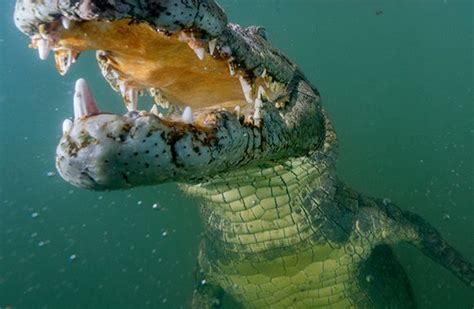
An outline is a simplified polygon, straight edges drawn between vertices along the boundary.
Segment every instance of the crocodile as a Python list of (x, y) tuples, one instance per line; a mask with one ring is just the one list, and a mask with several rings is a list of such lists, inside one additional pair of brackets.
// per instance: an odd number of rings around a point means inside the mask
[[(264, 27), (244, 27), (229, 23), (223, 9), (212, 0), (17, 0), (14, 19), (17, 27), (32, 39), (30, 47), (37, 49), (42, 60), (54, 51), (56, 68), (63, 76), (84, 50), (95, 50), (101, 72), (114, 90), (122, 95), (127, 111), (123, 116), (100, 111), (85, 80), (80, 78), (76, 83), (73, 103), (74, 118), (63, 121), (63, 132), (56, 154), (56, 166), (61, 176), (74, 186), (95, 190), (127, 189), (131, 187), (176, 182), (184, 192), (200, 201), (200, 212), (205, 230), (198, 255), (195, 277), (196, 283), (191, 302), (192, 308), (219, 308), (225, 295), (246, 308), (378, 308), (408, 308), (417, 306), (407, 275), (392, 252), (391, 245), (400, 242), (410, 243), (451, 272), (470, 287), (474, 287), (474, 266), (448, 243), (437, 230), (416, 214), (403, 210), (387, 199), (374, 198), (357, 192), (338, 178), (336, 173), (337, 141), (333, 126), (322, 105), (319, 91), (311, 84), (297, 66), (270, 44)], [(138, 108), (138, 97), (147, 91), (155, 103), (148, 112)]]

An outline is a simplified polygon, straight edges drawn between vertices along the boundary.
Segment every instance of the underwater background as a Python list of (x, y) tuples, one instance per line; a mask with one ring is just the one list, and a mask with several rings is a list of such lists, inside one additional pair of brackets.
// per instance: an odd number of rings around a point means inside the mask
[[(319, 90), (336, 128), (340, 142), (339, 176), (356, 189), (369, 195), (389, 198), (401, 207), (419, 213), (432, 224), (470, 261), (474, 262), (474, 69), (473, 0), (379, 0), (375, 1), (329, 0), (220, 0), (231, 21), (244, 25), (261, 25), (266, 28), (269, 39), (300, 67)], [(56, 72), (52, 55), (44, 62), (39, 60), (36, 50), (28, 49), (29, 39), (15, 28), (13, 21), (14, 1), (0, 0), (0, 307), (25, 308), (188, 308), (193, 286), (193, 273), (201, 230), (196, 202), (180, 193), (175, 184), (111, 192), (93, 192), (75, 188), (62, 180), (55, 172), (54, 155), (64, 119), (73, 115), (72, 97), (75, 80), (81, 76), (87, 78), (102, 111), (125, 112), (120, 96), (112, 91), (100, 74), (93, 51), (82, 55), (64, 78)], [(409, 276), (420, 308), (474, 308), (474, 291), (411, 246), (397, 245), (395, 250)], [(140, 98), (138, 107), (145, 106), (148, 99)]]

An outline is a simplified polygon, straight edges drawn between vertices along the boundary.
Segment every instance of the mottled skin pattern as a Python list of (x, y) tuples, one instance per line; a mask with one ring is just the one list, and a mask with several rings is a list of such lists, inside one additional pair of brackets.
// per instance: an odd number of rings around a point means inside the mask
[(246, 121), (252, 118), (253, 108), (251, 104), (238, 115), (222, 110), (209, 111), (217, 121), (207, 127), (186, 124), (171, 120), (163, 120), (149, 113), (129, 113), (123, 116), (104, 114), (89, 116), (75, 120), (73, 128), (63, 136), (57, 151), (57, 166), (63, 178), (77, 186), (95, 189), (113, 189), (175, 181), (181, 183), (182, 189), (200, 200), (205, 236), (199, 253), (196, 286), (192, 302), (193, 308), (212, 308), (220, 306), (223, 295), (227, 293), (246, 308), (287, 308), (306, 307), (356, 308), (377, 307), (403, 308), (416, 307), (406, 274), (393, 255), (389, 245), (402, 241), (412, 244), (470, 286), (474, 286), (474, 267), (445, 241), (437, 231), (417, 215), (401, 210), (389, 201), (368, 197), (354, 191), (338, 179), (335, 168), (337, 149), (336, 135), (328, 118), (321, 106), (319, 94), (291, 62), (268, 43), (261, 29), (253, 27), (245, 29), (228, 23), (224, 13), (213, 1), (68, 0), (28, 1), (17, 2), (16, 23), (21, 30), (31, 36), (38, 33), (38, 24), (55, 21), (61, 14), (77, 21), (99, 19), (111, 20), (129, 18), (154, 25), (158, 30), (171, 33), (191, 27), (198, 28), (215, 38), (220, 46), (229, 46), (236, 65), (257, 77), (264, 72), (286, 87), (285, 105), (264, 102), (262, 121), (258, 124)]

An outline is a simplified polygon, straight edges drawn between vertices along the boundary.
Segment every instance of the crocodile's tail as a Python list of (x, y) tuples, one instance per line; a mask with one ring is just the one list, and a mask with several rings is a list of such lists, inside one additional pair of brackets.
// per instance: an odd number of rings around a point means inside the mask
[(448, 243), (436, 229), (419, 216), (411, 212), (402, 210), (387, 200), (379, 200), (377, 203), (379, 207), (383, 209), (388, 220), (387, 222), (395, 223), (397, 227), (388, 229), (394, 232), (386, 239), (390, 242), (397, 241), (407, 241), (419, 248), (422, 252), (433, 260), (446, 268), (468, 285), (474, 288), (474, 265), (468, 261), (455, 249)]

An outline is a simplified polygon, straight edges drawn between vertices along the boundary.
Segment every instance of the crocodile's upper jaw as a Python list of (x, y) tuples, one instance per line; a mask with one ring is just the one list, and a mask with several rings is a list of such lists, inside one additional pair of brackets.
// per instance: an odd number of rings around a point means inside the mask
[[(201, 33), (194, 31), (183, 31), (170, 35), (158, 32), (146, 23), (133, 23), (128, 19), (111, 22), (98, 21), (72, 22), (67, 30), (58, 23), (49, 24), (44, 35), (48, 40), (47, 44), (42, 36), (33, 37), (33, 47), (49, 45), (54, 51), (58, 70), (62, 73), (68, 69), (71, 62), (66, 58), (72, 55), (76, 55), (85, 50), (98, 50), (98, 60), (104, 74), (115, 89), (119, 90), (124, 88), (128, 91), (132, 90), (137, 92), (150, 91), (156, 96), (161, 95), (161, 100), (165, 100), (180, 106), (189, 106), (194, 109), (218, 105), (244, 105), (245, 99), (239, 79), (245, 73), (230, 75), (228, 56), (220, 54), (221, 49), (214, 40), (210, 40)], [(125, 94), (125, 100), (129, 99)]]
[(14, 19), (18, 27), (32, 38), (31, 47), (37, 48), (41, 59), (47, 58), (50, 51), (54, 52), (56, 67), (60, 74), (65, 74), (82, 51), (89, 50), (98, 50), (98, 62), (104, 76), (116, 91), (121, 92), (129, 110), (136, 110), (136, 93), (149, 92), (161, 105), (166, 106), (170, 103), (182, 107), (189, 106), (194, 109), (210, 107), (229, 107), (242, 106), (264, 96), (272, 100), (284, 94), (281, 85), (276, 84), (265, 74), (255, 74), (254, 68), (247, 68), (235, 60), (231, 46), (221, 39), (227, 22), (225, 14), (213, 1), (184, 1), (162, 0), (150, 1), (144, 4), (139, 1), (117, 1), (107, 5), (101, 1), (81, 0), (44, 1), (18, 0)]
[[(121, 93), (129, 113), (122, 116), (101, 113), (84, 81), (79, 81), (76, 87), (74, 110), (74, 121), (66, 120), (63, 126), (63, 136), (57, 151), (57, 166), (63, 178), (77, 186), (99, 189), (119, 188), (170, 181), (189, 181), (198, 180), (252, 162), (277, 158), (309, 150), (320, 142), (319, 98), (308, 84), (302, 85), (293, 65), (276, 50), (272, 49), (257, 28), (242, 29), (234, 25), (226, 25), (227, 20), (222, 10), (211, 0), (185, 1), (161, 0), (151, 1), (138, 11), (138, 1), (114, 1), (114, 5), (92, 0), (50, 0), (39, 2), (32, 0), (18, 0), (15, 15), (17, 26), (32, 38), (31, 47), (38, 49), (40, 59), (47, 59), (49, 52), (54, 51), (56, 67), (60, 74), (65, 74), (80, 53), (86, 50), (97, 50), (97, 59), (103, 74), (114, 90)], [(137, 96), (147, 90), (161, 108), (154, 107), (150, 112), (138, 111)], [(297, 107), (299, 91), (309, 98)], [(158, 13), (152, 6), (153, 2), (162, 9)], [(315, 131), (302, 132), (302, 128)]]

